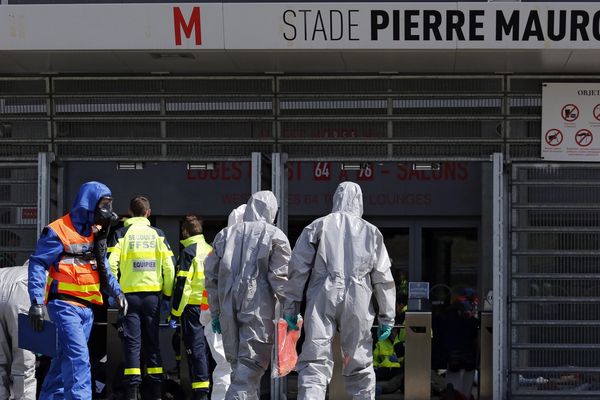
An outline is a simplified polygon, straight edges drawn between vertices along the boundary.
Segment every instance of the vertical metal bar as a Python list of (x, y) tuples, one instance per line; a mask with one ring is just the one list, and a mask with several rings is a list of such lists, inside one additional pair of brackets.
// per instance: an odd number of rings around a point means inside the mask
[(37, 216), (37, 236), (39, 236), (42, 230), (50, 222), (50, 204), (51, 198), (50, 194), (51, 180), (51, 176), (50, 171), (51, 163), (54, 159), (53, 153), (38, 153), (38, 180), (37, 189), (38, 193)]
[(288, 203), (287, 188), (288, 184), (287, 175), (287, 153), (272, 153), (272, 188), (278, 203), (279, 208), (278, 212), (277, 225), (283, 232), (287, 234), (288, 222)]
[[(164, 117), (166, 114), (166, 101), (164, 95), (165, 90), (164, 89), (164, 81), (160, 80), (160, 89), (161, 93), (160, 102), (160, 113), (161, 117), (160, 124), (160, 134), (163, 139), (167, 137), (167, 128), (166, 121)], [(168, 148), (166, 143), (161, 143), (161, 156), (166, 157), (167, 155)]]
[[(283, 232), (287, 234), (288, 219), (287, 206), (287, 170), (286, 166), (287, 158), (287, 154), (283, 153), (272, 153), (271, 164), (271, 172), (272, 190), (277, 200), (279, 208), (278, 212), (277, 225)], [(271, 400), (286, 400), (287, 377), (271, 379)], [(275, 322), (276, 324), (281, 314), (281, 306), (278, 302), (275, 309)], [(275, 346), (272, 356), (272, 369), (277, 363), (277, 350)], [(278, 331), (276, 328), (274, 334), (274, 343), (278, 344)]]
[(261, 190), (261, 174), (262, 170), (261, 159), (262, 156), (260, 152), (252, 152), (251, 157), (251, 194), (255, 193)]
[(507, 368), (506, 363), (506, 356), (507, 346), (506, 342), (507, 312), (507, 293), (506, 237), (507, 233), (506, 220), (506, 181), (503, 172), (503, 155), (495, 152), (492, 157), (493, 161), (493, 248), (492, 253), (493, 271), (493, 310), (495, 317), (493, 323), (493, 398), (499, 400), (505, 399), (506, 377)]
[[(391, 117), (393, 114), (393, 104), (392, 89), (390, 84), (391, 80), (389, 79), (387, 80), (388, 84), (387, 109), (387, 115)], [(390, 118), (387, 122), (387, 138), (393, 138), (393, 134), (394, 124), (393, 120)], [(393, 153), (394, 145), (390, 143), (387, 146), (387, 153), (388, 157), (393, 157)]]

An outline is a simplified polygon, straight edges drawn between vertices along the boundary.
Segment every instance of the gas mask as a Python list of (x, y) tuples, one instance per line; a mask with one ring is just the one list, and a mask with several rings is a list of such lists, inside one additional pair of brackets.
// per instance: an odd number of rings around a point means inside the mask
[(108, 197), (103, 197), (98, 203), (98, 204), (94, 211), (94, 224), (102, 226), (104, 229), (115, 226), (117, 224), (119, 219), (117, 214), (113, 212), (112, 205), (112, 198)]

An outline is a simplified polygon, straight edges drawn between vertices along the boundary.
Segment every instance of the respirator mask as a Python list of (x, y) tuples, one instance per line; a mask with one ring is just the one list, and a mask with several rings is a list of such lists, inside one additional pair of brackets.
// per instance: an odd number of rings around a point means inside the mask
[(112, 197), (103, 197), (98, 203), (94, 211), (94, 224), (102, 226), (103, 228), (107, 228), (115, 226), (118, 222), (119, 218), (117, 214), (113, 212), (112, 205)]

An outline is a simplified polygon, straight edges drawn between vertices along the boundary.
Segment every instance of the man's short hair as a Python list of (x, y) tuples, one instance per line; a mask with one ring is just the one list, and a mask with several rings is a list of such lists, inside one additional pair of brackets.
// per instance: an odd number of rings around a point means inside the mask
[(133, 215), (133, 217), (137, 217), (144, 216), (150, 208), (150, 203), (148, 199), (143, 196), (139, 195), (135, 197), (130, 201), (130, 209)]
[(197, 235), (202, 234), (203, 230), (203, 220), (199, 217), (195, 215), (189, 214), (183, 217), (181, 224), (183, 232), (184, 230), (190, 237)]

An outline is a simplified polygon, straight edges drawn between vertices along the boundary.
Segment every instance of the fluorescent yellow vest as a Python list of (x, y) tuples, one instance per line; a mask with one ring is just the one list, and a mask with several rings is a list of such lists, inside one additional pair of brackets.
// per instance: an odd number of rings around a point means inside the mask
[(212, 250), (212, 247), (205, 241), (204, 236), (202, 234), (193, 236), (181, 241), (184, 248), (177, 266), (177, 274), (175, 280), (175, 286), (173, 295), (172, 314), (180, 317), (186, 305), (199, 305), (204, 310), (208, 310), (208, 297), (205, 288), (204, 263), (205, 259)]
[(115, 276), (120, 276), (119, 282), (124, 293), (141, 292), (157, 292), (161, 291), (168, 296), (172, 294), (174, 271), (173, 254), (161, 230), (151, 226), (147, 218), (141, 217), (135, 217), (127, 220), (124, 227), (116, 231), (115, 237), (111, 242), (109, 261), (111, 270)]

